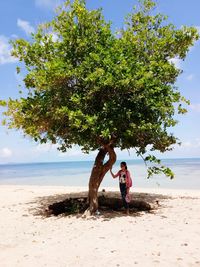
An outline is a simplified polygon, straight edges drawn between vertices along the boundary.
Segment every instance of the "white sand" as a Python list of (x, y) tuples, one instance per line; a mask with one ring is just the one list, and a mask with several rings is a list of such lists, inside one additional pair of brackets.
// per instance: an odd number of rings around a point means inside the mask
[[(45, 218), (34, 215), (42, 200), (43, 204), (48, 201), (52, 202), (62, 200), (64, 193), (82, 191), (84, 188), (57, 187), (43, 186), (3, 186), (0, 186), (0, 267), (30, 267), (35, 266), (39, 267), (48, 266), (58, 267), (95, 266), (103, 266), (107, 267), (116, 266), (140, 266), (144, 267), (159, 266), (165, 267), (180, 266), (200, 266), (200, 191), (182, 191), (141, 189), (136, 191), (143, 192), (148, 192), (150, 196), (154, 193), (171, 195), (173, 198), (166, 198), (159, 196), (154, 199), (159, 201), (159, 208), (153, 213), (149, 213), (141, 212), (128, 216), (118, 213), (85, 219), (76, 216), (64, 217), (62, 216)], [(44, 197), (49, 195), (49, 199)]]

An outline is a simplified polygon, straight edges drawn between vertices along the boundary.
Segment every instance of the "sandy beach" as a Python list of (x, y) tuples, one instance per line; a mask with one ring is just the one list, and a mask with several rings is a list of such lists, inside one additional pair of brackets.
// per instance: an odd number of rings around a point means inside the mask
[[(152, 212), (138, 212), (134, 213), (129, 216), (119, 212), (113, 212), (87, 218), (83, 218), (80, 216), (58, 216), (44, 217), (40, 215), (38, 211), (41, 207), (60, 200), (64, 199), (66, 193), (87, 191), (87, 188), (47, 186), (0, 185), (0, 266), (4, 267), (59, 266), (57, 267), (80, 266), (160, 266), (164, 267), (179, 266), (200, 266), (200, 190), (187, 191), (152, 189), (134, 189), (136, 195), (146, 200), (150, 197), (152, 204), (157, 208)], [(118, 190), (118, 188), (112, 189), (107, 187), (106, 190)]]

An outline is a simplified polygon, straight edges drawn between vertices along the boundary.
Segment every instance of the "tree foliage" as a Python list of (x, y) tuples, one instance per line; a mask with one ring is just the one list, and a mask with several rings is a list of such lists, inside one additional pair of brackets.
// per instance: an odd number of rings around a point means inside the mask
[[(199, 37), (197, 31), (194, 27), (184, 27), (177, 29), (173, 24), (169, 24), (166, 17), (161, 14), (154, 14), (155, 3), (150, 0), (140, 1), (140, 5), (126, 18), (124, 28), (114, 33), (111, 29), (111, 23), (106, 22), (102, 14), (102, 10), (88, 10), (84, 0), (76, 0), (71, 3), (67, 1), (57, 12), (56, 16), (51, 22), (40, 25), (31, 40), (20, 39), (13, 41), (13, 55), (25, 64), (27, 73), (24, 79), (25, 86), (28, 90), (28, 96), (17, 99), (9, 99), (7, 103), (8, 108), (5, 113), (9, 127), (20, 129), (27, 135), (42, 143), (50, 142), (59, 144), (59, 149), (64, 152), (74, 144), (81, 146), (84, 151), (88, 152), (110, 144), (121, 149), (136, 148), (138, 154), (144, 154), (150, 145), (152, 151), (156, 150), (164, 152), (170, 149), (173, 144), (177, 143), (177, 139), (168, 131), (169, 127), (175, 126), (177, 122), (174, 117), (175, 113), (185, 113), (182, 103), (187, 101), (183, 98), (174, 83), (181, 72), (170, 60), (176, 58), (184, 60), (189, 49)], [(172, 176), (170, 170), (163, 167), (161, 169), (151, 168), (150, 172), (164, 171), (166, 175)], [(150, 156), (145, 160), (156, 161), (154, 157)]]

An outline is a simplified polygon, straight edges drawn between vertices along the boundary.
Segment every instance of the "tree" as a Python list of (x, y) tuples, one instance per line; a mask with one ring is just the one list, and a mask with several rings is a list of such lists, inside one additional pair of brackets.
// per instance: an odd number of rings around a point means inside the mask
[[(138, 155), (144, 155), (150, 145), (152, 151), (157, 150), (162, 152), (171, 149), (171, 145), (177, 143), (178, 139), (168, 132), (168, 128), (174, 126), (177, 122), (174, 118), (175, 112), (185, 113), (186, 109), (182, 106), (182, 102), (187, 102), (174, 85), (178, 76), (181, 72), (170, 60), (174, 58), (184, 59), (189, 49), (199, 37), (196, 29), (192, 27), (183, 27), (177, 30), (174, 25), (167, 23), (167, 18), (161, 14), (154, 14), (155, 3), (150, 0), (140, 1), (140, 5), (126, 19), (124, 28), (113, 34), (110, 23), (106, 23), (101, 10), (87, 10), (85, 0), (74, 0), (72, 4), (68, 1), (58, 10), (54, 19), (50, 22), (39, 26), (37, 31), (29, 41), (22, 39), (13, 41), (13, 55), (25, 64), (26, 74), (24, 80), (25, 86), (28, 90), (27, 96), (8, 100), (5, 114), (7, 118), (6, 124), (11, 128), (21, 129), (27, 135), (31, 137), (37, 142), (44, 143), (49, 142), (58, 144), (60, 149), (63, 153), (74, 144), (81, 146), (84, 152), (99, 150), (92, 170), (89, 183), (89, 200), (91, 213), (95, 212), (98, 207), (97, 192), (103, 177), (116, 161), (115, 148), (126, 149), (135, 147)], [(171, 170), (162, 166), (155, 166), (149, 169), (149, 174), (163, 172), (169, 176), (173, 176)], [(155, 157), (150, 155), (144, 159), (160, 163)], [(104, 162), (106, 154), (110, 155), (108, 161)], [(16, 71), (20, 72), (19, 66)]]

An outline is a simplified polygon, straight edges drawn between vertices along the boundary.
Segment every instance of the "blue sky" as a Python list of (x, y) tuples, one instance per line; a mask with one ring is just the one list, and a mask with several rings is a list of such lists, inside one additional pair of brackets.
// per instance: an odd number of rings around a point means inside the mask
[[(23, 77), (16, 75), (16, 71), (17, 61), (10, 56), (10, 49), (9, 40), (17, 37), (30, 39), (30, 33), (35, 31), (38, 24), (50, 20), (54, 15), (54, 7), (63, 1), (60, 0), (7, 0), (5, 1), (0, 1), (0, 93), (0, 99), (6, 99), (9, 97), (18, 98), (18, 84), (22, 82)], [(183, 145), (175, 147), (173, 151), (160, 155), (161, 158), (174, 158), (179, 157), (183, 158), (192, 157), (200, 157), (200, 65), (200, 41), (198, 41), (190, 51), (184, 63), (174, 58), (175, 64), (183, 70), (183, 74), (178, 78), (177, 84), (182, 94), (192, 102), (186, 115), (178, 117), (179, 124), (171, 130), (181, 141)], [(94, 159), (95, 153), (88, 155), (82, 154), (79, 147), (75, 147), (64, 154), (57, 151), (55, 146), (49, 144), (43, 145), (39, 145), (33, 142), (30, 138), (24, 137), (22, 133), (9, 130), (0, 125), (0, 163), (17, 162), (61, 161), (74, 160), (87, 160)], [(157, 10), (160, 12), (169, 16), (169, 20), (179, 28), (183, 25), (193, 26), (197, 27), (200, 33), (200, 15), (199, 17), (200, 4), (200, 0), (157, 0), (158, 5)], [(132, 7), (136, 4), (136, 0), (87, 0), (87, 7), (92, 8), (102, 7), (106, 19), (113, 22), (112, 29), (122, 28), (124, 16), (131, 11)], [(126, 151), (122, 152), (118, 150), (118, 158), (123, 159), (132, 159), (136, 158), (134, 151), (130, 150), (130, 154)]]

